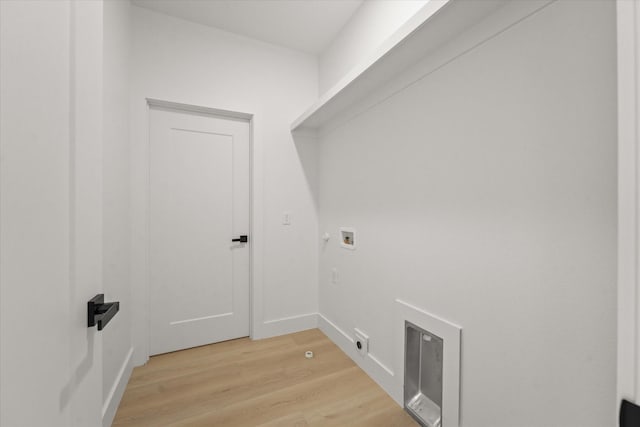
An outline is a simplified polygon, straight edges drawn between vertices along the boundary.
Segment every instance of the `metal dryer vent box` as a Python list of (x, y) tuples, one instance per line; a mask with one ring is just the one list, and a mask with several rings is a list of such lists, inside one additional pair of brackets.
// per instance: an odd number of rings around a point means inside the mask
[(430, 427), (441, 427), (442, 423), (443, 371), (443, 339), (409, 322), (405, 322), (405, 368), (404, 391), (404, 405), (407, 412), (423, 426)]

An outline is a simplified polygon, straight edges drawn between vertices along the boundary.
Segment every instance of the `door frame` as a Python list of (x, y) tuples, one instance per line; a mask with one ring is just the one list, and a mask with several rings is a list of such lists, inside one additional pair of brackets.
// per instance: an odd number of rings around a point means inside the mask
[[(249, 228), (248, 233), (250, 237), (249, 252), (249, 337), (253, 340), (255, 333), (254, 321), (258, 318), (255, 308), (259, 307), (255, 293), (255, 267), (259, 260), (260, 251), (256, 251), (256, 241), (260, 242), (262, 235), (261, 224), (257, 222), (257, 217), (254, 213), (262, 198), (256, 196), (254, 161), (255, 152), (254, 145), (254, 114), (227, 110), (150, 98), (145, 98), (147, 107), (147, 124), (145, 168), (149, 172), (150, 135), (148, 131), (148, 125), (150, 121), (150, 109), (155, 108), (161, 108), (182, 112), (202, 114), (213, 117), (247, 121), (249, 127)], [(150, 211), (149, 199), (150, 185), (150, 174), (147, 172), (145, 183), (146, 204), (145, 227), (146, 237), (145, 246), (146, 258), (143, 288), (144, 296), (146, 327), (146, 349), (145, 360), (149, 359), (150, 337), (150, 267), (149, 263)]]
[(618, 288), (617, 364), (616, 413), (623, 398), (640, 404), (640, 140), (640, 53), (640, 0), (618, 0), (616, 4), (617, 12), (616, 26), (617, 32), (618, 98)]

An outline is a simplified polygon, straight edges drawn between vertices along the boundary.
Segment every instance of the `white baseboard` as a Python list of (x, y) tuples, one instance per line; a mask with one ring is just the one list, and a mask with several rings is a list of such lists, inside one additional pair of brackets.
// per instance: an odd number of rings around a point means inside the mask
[(147, 352), (146, 354), (139, 350), (136, 350), (132, 358), (132, 365), (135, 367), (143, 366), (144, 365), (149, 361), (149, 356)]
[(318, 327), (318, 320), (317, 313), (309, 313), (306, 314), (276, 319), (263, 322), (259, 329), (254, 331), (252, 338), (255, 339), (260, 339), (278, 336), (316, 328)]
[(322, 331), (346, 354), (362, 369), (388, 394), (395, 400), (398, 405), (403, 406), (403, 395), (402, 382), (397, 378), (393, 371), (379, 360), (373, 354), (369, 353), (364, 357), (359, 354), (354, 344), (354, 338), (320, 313), (318, 315), (318, 327)]
[(102, 427), (110, 427), (113, 421), (127, 385), (133, 369), (133, 346), (129, 351), (124, 361), (108, 396), (105, 400), (102, 410)]

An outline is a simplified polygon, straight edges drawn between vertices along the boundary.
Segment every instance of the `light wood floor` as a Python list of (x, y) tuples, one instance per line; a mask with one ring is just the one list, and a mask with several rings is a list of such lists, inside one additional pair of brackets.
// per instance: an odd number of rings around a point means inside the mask
[[(347, 356), (318, 329), (257, 341), (245, 338), (152, 357), (147, 364), (134, 370), (112, 426), (259, 426), (264, 427), (297, 426), (365, 426), (369, 427), (416, 426), (415, 422)], [(306, 359), (303, 353), (311, 349), (316, 356), (312, 359)]]

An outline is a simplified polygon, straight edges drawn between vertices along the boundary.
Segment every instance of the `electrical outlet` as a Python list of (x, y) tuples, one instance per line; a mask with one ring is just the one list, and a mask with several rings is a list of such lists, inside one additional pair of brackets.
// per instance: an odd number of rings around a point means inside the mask
[(337, 268), (333, 267), (331, 273), (331, 283), (336, 284), (338, 283), (339, 278)]
[(369, 343), (369, 337), (361, 331), (356, 328), (354, 329), (355, 335), (355, 344), (357, 352), (363, 357), (368, 353)]

